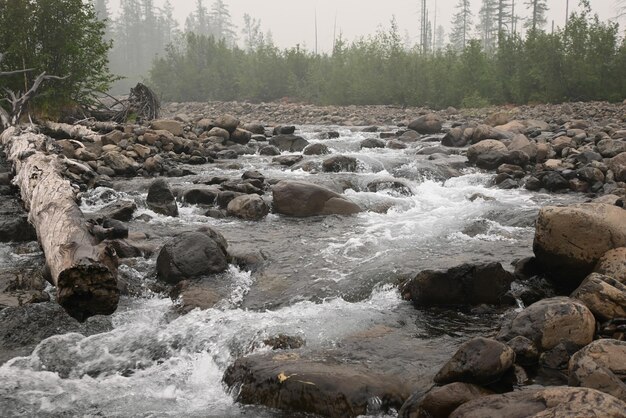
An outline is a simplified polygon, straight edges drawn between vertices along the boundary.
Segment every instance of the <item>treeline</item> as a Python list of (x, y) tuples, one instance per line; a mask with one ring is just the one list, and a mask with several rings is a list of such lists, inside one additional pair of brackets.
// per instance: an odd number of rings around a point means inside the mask
[(496, 45), (487, 52), (480, 40), (472, 40), (461, 50), (453, 48), (424, 53), (420, 48), (407, 50), (393, 21), (389, 29), (351, 43), (338, 40), (331, 54), (316, 54), (298, 47), (282, 50), (262, 38), (245, 50), (221, 40), (188, 32), (180, 45), (168, 47), (166, 54), (155, 61), (150, 72), (150, 83), (167, 100), (235, 100), (270, 101), (285, 97), (322, 104), (377, 104), (426, 105), (437, 108), (449, 106), (477, 106), (506, 103), (555, 102), (578, 100), (620, 100), (626, 97), (626, 43), (620, 38), (617, 24), (601, 22), (587, 10), (570, 16), (567, 26), (552, 33), (531, 29), (524, 39), (517, 34), (500, 33)]

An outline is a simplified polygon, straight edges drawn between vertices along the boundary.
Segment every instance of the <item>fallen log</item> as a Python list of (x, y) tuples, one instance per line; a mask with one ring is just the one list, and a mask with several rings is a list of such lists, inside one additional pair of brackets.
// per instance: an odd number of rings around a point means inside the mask
[(82, 125), (72, 125), (47, 121), (44, 124), (45, 132), (51, 136), (59, 136), (67, 138), (67, 137), (83, 141), (97, 142), (101, 136), (87, 127)]
[(57, 287), (57, 301), (70, 315), (81, 322), (96, 314), (111, 314), (116, 310), (119, 298), (119, 291), (117, 287), (117, 259), (115, 251), (106, 246), (98, 246), (97, 240), (91, 233), (76, 200), (76, 193), (68, 181), (62, 177), (62, 157), (55, 155), (49, 155), (41, 151), (45, 147), (46, 136), (30, 132), (21, 132), (18, 128), (12, 127), (0, 134), (0, 142), (4, 145), (7, 157), (12, 163), (16, 172), (14, 183), (19, 187), (24, 204), (29, 213), (29, 222), (36, 228), (38, 240), (44, 252), (47, 266), (50, 273), (49, 281)]

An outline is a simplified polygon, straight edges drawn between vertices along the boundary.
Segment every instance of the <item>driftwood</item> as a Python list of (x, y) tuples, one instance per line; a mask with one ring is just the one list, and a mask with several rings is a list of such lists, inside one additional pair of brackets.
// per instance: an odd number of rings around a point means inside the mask
[(101, 136), (87, 127), (82, 125), (73, 125), (48, 121), (46, 121), (43, 125), (47, 134), (54, 137), (59, 136), (66, 138), (71, 138), (83, 141), (97, 142)]
[(160, 101), (155, 93), (148, 87), (139, 82), (135, 87), (130, 89), (130, 93), (128, 97), (119, 99), (106, 93), (100, 92), (103, 97), (98, 99), (98, 103), (94, 103), (90, 108), (86, 109), (86, 113), (90, 115), (98, 121), (111, 121), (119, 123), (126, 123), (132, 115), (137, 120), (151, 120), (158, 119), (161, 105)]
[(46, 136), (30, 132), (21, 132), (14, 126), (0, 134), (0, 141), (5, 147), (7, 158), (13, 163), (16, 174), (14, 181), (20, 189), (22, 199), (29, 214), (29, 220), (36, 230), (39, 242), (43, 249), (50, 274), (49, 280), (57, 287), (57, 300), (71, 316), (81, 321), (93, 315), (113, 313), (117, 307), (119, 296), (117, 285), (117, 259), (114, 251), (98, 245), (97, 239), (91, 234), (84, 217), (77, 204), (75, 192), (69, 182), (61, 176), (62, 158), (56, 155), (48, 155), (40, 150), (45, 147)]

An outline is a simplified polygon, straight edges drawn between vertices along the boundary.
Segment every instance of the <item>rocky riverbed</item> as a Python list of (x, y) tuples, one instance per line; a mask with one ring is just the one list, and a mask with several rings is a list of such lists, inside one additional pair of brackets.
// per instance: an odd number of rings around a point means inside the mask
[(95, 316), (80, 324), (55, 303), (55, 288), (45, 284), (44, 260), (9, 183), (10, 171), (5, 165), (6, 211), (0, 213), (3, 261), (0, 324), (0, 408), (8, 416), (104, 415), (109, 416), (288, 416), (310, 413), (326, 416), (499, 416), (504, 408), (510, 416), (625, 416), (626, 312), (626, 105), (589, 103), (443, 111), (385, 106), (320, 107), (290, 103), (168, 103), (160, 120), (124, 125), (97, 123), (80, 128), (50, 123), (37, 129), (49, 136), (45, 152), (62, 156), (64, 175), (79, 193), (80, 207), (97, 242), (115, 249), (120, 305), (111, 317)]

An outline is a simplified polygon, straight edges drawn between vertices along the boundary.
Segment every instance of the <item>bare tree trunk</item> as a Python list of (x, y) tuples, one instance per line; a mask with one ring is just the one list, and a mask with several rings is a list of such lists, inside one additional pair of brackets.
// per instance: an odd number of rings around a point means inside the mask
[(44, 125), (46, 129), (50, 130), (50, 135), (54, 136), (54, 134), (61, 134), (67, 137), (79, 140), (87, 140), (92, 142), (96, 142), (99, 138), (101, 136), (87, 127), (82, 125), (73, 125), (48, 121)]
[(0, 134), (0, 142), (4, 145), (7, 157), (13, 164), (16, 172), (15, 183), (19, 186), (22, 199), (29, 213), (29, 220), (34, 226), (45, 255), (46, 263), (50, 271), (51, 281), (57, 288), (57, 300), (71, 316), (81, 321), (98, 314), (111, 314), (116, 310), (119, 297), (117, 286), (117, 259), (114, 251), (107, 248), (98, 247), (98, 243), (86, 224), (85, 219), (77, 204), (75, 193), (69, 182), (61, 176), (61, 157), (40, 152), (46, 141), (45, 136), (29, 132), (22, 133), (14, 126)]

